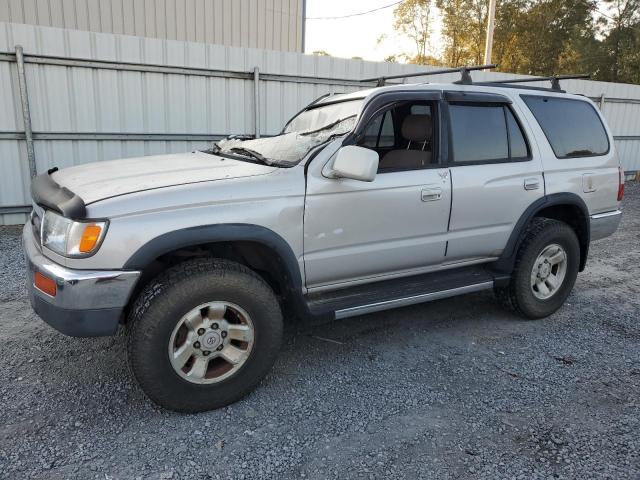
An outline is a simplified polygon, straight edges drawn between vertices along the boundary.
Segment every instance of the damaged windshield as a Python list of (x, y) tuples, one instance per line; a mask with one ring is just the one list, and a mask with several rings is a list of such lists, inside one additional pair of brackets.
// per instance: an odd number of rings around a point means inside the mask
[(313, 107), (305, 110), (292, 119), (286, 126), (282, 134), (272, 137), (245, 140), (237, 138), (228, 138), (215, 143), (211, 149), (206, 151), (208, 153), (229, 155), (235, 157), (243, 157), (269, 165), (282, 166), (291, 166), (296, 164), (314, 147), (330, 140), (335, 137), (347, 134), (354, 128), (357, 116), (361, 108), (362, 100), (358, 99)]

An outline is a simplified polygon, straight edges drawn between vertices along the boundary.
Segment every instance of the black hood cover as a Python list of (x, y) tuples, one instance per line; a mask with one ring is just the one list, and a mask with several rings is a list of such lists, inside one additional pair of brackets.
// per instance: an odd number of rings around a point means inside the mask
[(77, 195), (66, 188), (61, 186), (51, 178), (51, 174), (59, 169), (53, 168), (46, 173), (38, 175), (31, 181), (31, 195), (34, 202), (41, 206), (55, 211), (68, 218), (75, 219), (82, 219), (86, 217), (86, 207), (84, 201)]

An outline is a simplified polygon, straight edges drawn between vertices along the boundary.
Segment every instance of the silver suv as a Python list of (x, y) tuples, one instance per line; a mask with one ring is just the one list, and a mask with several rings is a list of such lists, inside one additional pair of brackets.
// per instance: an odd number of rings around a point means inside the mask
[(49, 171), (32, 182), (33, 211), (22, 237), (28, 263), (30, 297), (35, 312), (55, 329), (72, 336), (112, 336), (121, 324), (127, 327), (129, 366), (144, 391), (156, 404), (178, 411), (194, 412), (225, 406), (251, 391), (273, 366), (281, 344), (283, 317), (315, 322), (338, 319), (492, 288), (499, 301), (527, 319), (545, 318), (561, 307), (585, 265), (590, 242), (613, 234), (619, 223), (624, 178), (615, 153), (612, 135), (594, 104), (586, 98), (554, 89), (488, 84), (418, 84), (383, 87), (320, 98), (292, 118), (278, 136), (258, 139), (227, 138), (205, 151), (102, 162)]

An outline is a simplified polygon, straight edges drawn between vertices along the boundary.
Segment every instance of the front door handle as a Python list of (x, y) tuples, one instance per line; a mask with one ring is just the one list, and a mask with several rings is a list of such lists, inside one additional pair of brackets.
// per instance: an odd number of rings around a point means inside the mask
[(421, 199), (423, 202), (436, 201), (440, 200), (442, 197), (442, 189), (440, 188), (433, 188), (429, 189), (423, 189), (421, 193)]
[(524, 181), (524, 189), (527, 190), (536, 190), (540, 188), (540, 180), (536, 177), (531, 177), (529, 178), (525, 178)]

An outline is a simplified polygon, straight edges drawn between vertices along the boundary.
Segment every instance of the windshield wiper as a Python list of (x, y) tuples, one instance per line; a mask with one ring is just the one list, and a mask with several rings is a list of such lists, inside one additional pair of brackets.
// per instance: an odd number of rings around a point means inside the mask
[(231, 147), (226, 151), (233, 152), (238, 153), (238, 154), (256, 159), (268, 165), (270, 164), (270, 161), (261, 154), (251, 149), (245, 147), (241, 147)]
[(226, 152), (232, 152), (240, 154), (242, 156), (251, 158), (259, 161), (268, 165), (272, 163), (259, 153), (253, 150), (247, 148), (241, 147), (233, 147), (226, 149), (221, 148), (218, 144), (214, 142), (209, 150), (204, 150), (205, 153), (214, 154), (220, 155)]
[(205, 153), (212, 154), (216, 154), (220, 152), (221, 150), (220, 146), (215, 142), (214, 142), (210, 148), (202, 151)]

